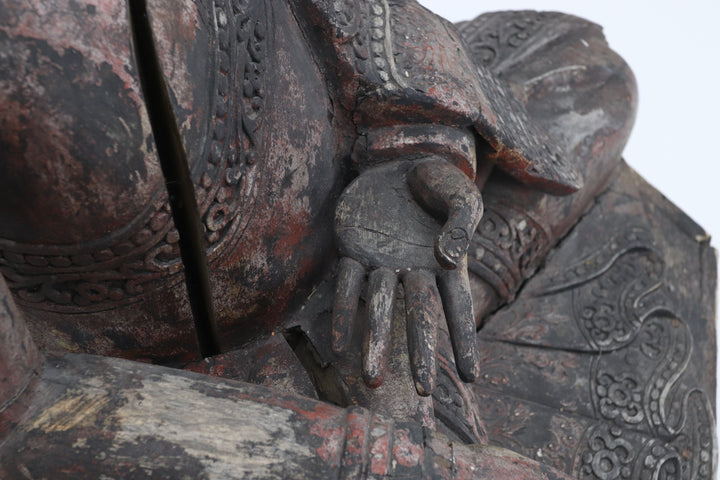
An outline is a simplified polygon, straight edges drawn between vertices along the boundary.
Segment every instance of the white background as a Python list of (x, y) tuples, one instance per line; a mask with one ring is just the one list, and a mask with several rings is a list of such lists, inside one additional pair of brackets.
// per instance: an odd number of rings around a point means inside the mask
[(634, 129), (624, 153), (625, 160), (653, 185), (710, 233), (714, 239), (712, 243), (717, 249), (720, 242), (720, 109), (720, 0), (687, 0), (683, 1), (655, 0), (605, 0), (601, 1), (539, 0), (532, 1), (508, 0), (503, 1), (419, 0), (423, 5), (453, 22), (470, 19), (481, 13), (489, 11), (527, 9), (557, 11), (574, 14), (602, 25), (610, 46), (630, 64), (637, 78), (640, 98), (639, 109)]

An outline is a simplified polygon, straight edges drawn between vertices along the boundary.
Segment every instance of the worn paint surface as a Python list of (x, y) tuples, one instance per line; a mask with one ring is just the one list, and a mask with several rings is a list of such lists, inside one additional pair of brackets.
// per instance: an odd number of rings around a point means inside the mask
[[(125, 6), (78, 4), (71, 8), (52, 3), (27, 9), (14, 2), (3, 2), (2, 40), (6, 46), (2, 106), (4, 152), (3, 229), (0, 235), (1, 267), (30, 322), (30, 327), (43, 349), (79, 351), (175, 363), (198, 357), (198, 353), (178, 248), (179, 234), (174, 228), (131, 48), (131, 31)], [(213, 296), (225, 351), (277, 327), (291, 300), (301, 294), (327, 260), (330, 249), (332, 200), (340, 188), (341, 152), (348, 149), (325, 84), (286, 5), (260, 1), (236, 8), (229, 2), (183, 2), (177, 7), (148, 1), (148, 11), (195, 188), (212, 273)]]
[[(473, 450), (412, 423), (390, 421), (358, 407), (346, 410), (301, 397), (279, 394), (263, 387), (235, 382), (213, 380), (203, 375), (125, 361), (78, 355), (48, 358), (35, 399), (24, 425), (13, 432), (0, 451), (0, 474), (5, 478), (41, 478), (49, 475), (53, 478), (168, 478), (238, 479), (243, 478), (454, 478), (458, 479), (485, 478), (479, 472), (521, 479), (565, 478), (561, 474), (530, 460), (491, 448)], [(53, 463), (44, 462), (42, 458), (54, 458)]]
[(0, 445), (5, 436), (14, 428), (25, 408), (42, 364), (42, 358), (26, 326), (21, 313), (17, 307), (4, 280), (0, 276)]
[(156, 153), (131, 47), (131, 35), (126, 4), (111, 2), (7, 2), (3, 2), (0, 29), (3, 45), (0, 108), (2, 164), (2, 229), (0, 233), (1, 270), (27, 319), (34, 338), (43, 349), (81, 351), (144, 358), (171, 358), (185, 356), (194, 339), (186, 295), (182, 289), (183, 271), (177, 248), (178, 239), (167, 205), (167, 193)]
[[(673, 471), (682, 478), (709, 478), (715, 468), (715, 441), (710, 433), (715, 423), (715, 384), (714, 307), (697, 300), (711, 298), (716, 290), (714, 272), (715, 253), (705, 241), (698, 241), (703, 231), (624, 164), (620, 174), (558, 248), (551, 262), (528, 282), (515, 302), (493, 315), (478, 335), (483, 374), (475, 386), (491, 442), (508, 447), (568, 472), (577, 471), (584, 478), (638, 478)], [(711, 267), (711, 276), (690, 274)], [(647, 201), (656, 211), (648, 216)]]
[[(713, 253), (696, 227), (619, 163), (634, 116), (637, 96), (631, 71), (608, 47), (598, 26), (569, 16), (531, 12), (489, 14), (455, 28), (410, 1), (147, 1), (147, 12), (172, 108), (195, 195), (207, 259), (223, 354), (199, 360), (183, 267), (147, 113), (153, 99), (142, 98), (125, 3), (91, 2), (24, 4), (6, 0), (0, 6), (0, 145), (4, 154), (0, 184), (0, 269), (14, 297), (0, 289), (0, 478), (578, 478), (710, 477), (715, 469), (713, 371), (696, 369), (714, 360)], [(43, 363), (23, 323), (26, 316), (33, 339), (46, 351), (90, 352), (185, 366), (196, 373), (86, 355), (52, 355)], [(335, 276), (331, 270), (337, 253), (343, 256)]]

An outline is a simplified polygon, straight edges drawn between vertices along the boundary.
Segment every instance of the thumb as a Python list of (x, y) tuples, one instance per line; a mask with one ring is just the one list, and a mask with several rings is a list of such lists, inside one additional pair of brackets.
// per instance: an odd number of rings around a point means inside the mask
[(435, 242), (435, 257), (442, 267), (448, 269), (455, 269), (465, 255), (471, 239), (483, 212), (483, 206), (480, 192), (472, 180), (455, 166), (441, 158), (432, 156), (422, 161), (409, 172), (407, 178), (409, 188), (415, 199), (426, 210), (445, 222)]

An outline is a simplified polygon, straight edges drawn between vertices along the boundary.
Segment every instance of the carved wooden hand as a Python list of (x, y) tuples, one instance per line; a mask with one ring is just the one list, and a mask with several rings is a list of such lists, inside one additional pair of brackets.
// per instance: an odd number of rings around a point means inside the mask
[(375, 387), (381, 385), (390, 341), (392, 311), (398, 283), (403, 285), (407, 320), (407, 338), (411, 368), (417, 391), (421, 395), (430, 395), (434, 389), (436, 373), (436, 334), (437, 322), (447, 321), (459, 374), (466, 381), (473, 381), (478, 374), (478, 359), (471, 297), (467, 271), (466, 251), (473, 233), (482, 215), (482, 202), (480, 193), (471, 179), (450, 163), (438, 157), (428, 157), (422, 160), (392, 162), (365, 171), (344, 191), (336, 210), (335, 227), (341, 258), (333, 310), (333, 349), (340, 353), (348, 347), (366, 272), (369, 272), (367, 284), (368, 323), (363, 344), (363, 378), (368, 386)]

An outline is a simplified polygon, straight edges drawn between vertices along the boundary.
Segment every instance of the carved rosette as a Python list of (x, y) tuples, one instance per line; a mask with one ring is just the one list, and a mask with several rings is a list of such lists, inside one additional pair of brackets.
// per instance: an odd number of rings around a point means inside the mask
[[(490, 441), (556, 466), (583, 479), (648, 478), (711, 478), (717, 460), (714, 436), (714, 369), (707, 369), (713, 338), (713, 311), (697, 309), (698, 302), (711, 300), (715, 278), (693, 273), (704, 271), (706, 259), (715, 257), (697, 227), (626, 167), (611, 186), (551, 256), (542, 270), (525, 285), (515, 302), (497, 312), (479, 333), (483, 375), (476, 389), (482, 416), (486, 423)], [(485, 407), (482, 400), (491, 395), (511, 406), (505, 418), (492, 417), (492, 406)], [(576, 425), (571, 436), (565, 435), (561, 425)], [(647, 213), (644, 202), (653, 202), (655, 213)]]

